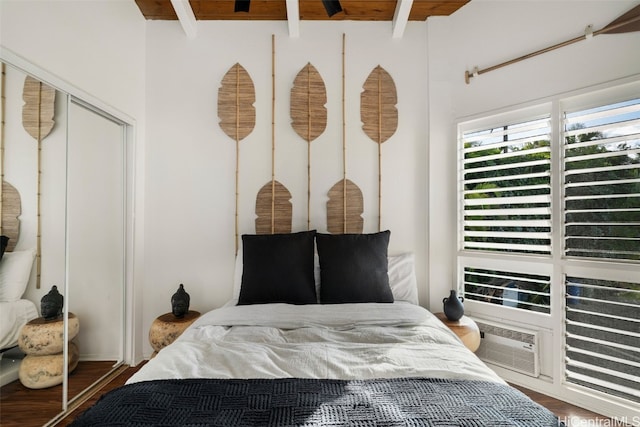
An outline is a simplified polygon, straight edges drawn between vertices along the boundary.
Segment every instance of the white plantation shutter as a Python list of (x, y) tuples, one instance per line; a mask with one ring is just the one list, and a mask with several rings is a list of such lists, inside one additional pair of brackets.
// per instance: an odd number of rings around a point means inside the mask
[(640, 330), (640, 283), (620, 282), (579, 277), (566, 277), (566, 334), (565, 338), (566, 376), (568, 382), (576, 384), (640, 403)]
[(581, 111), (565, 112), (564, 117), (564, 184), (565, 254), (571, 256), (635, 260), (640, 260), (640, 98)]
[(472, 300), (546, 313), (550, 313), (550, 276), (542, 274), (536, 274), (478, 268), (464, 267), (464, 297), (468, 300)]
[[(563, 335), (562, 352), (552, 355), (553, 362), (562, 364), (563, 379), (558, 388), (571, 394), (598, 399), (613, 413), (640, 405), (640, 280), (638, 266), (640, 262), (640, 79), (618, 85), (581, 93), (458, 123), (458, 219), (459, 241), (457, 287), (464, 290), (465, 303), (491, 320), (508, 325), (512, 315), (536, 330), (540, 315), (547, 315), (556, 335), (560, 331)], [(561, 303), (553, 299), (564, 288), (563, 310), (557, 310)], [(549, 361), (542, 361), (544, 369), (552, 369)]]
[(463, 201), (463, 249), (546, 254), (551, 253), (551, 209), (550, 172), (551, 165), (550, 136), (550, 119), (548, 115), (538, 119), (463, 133)]

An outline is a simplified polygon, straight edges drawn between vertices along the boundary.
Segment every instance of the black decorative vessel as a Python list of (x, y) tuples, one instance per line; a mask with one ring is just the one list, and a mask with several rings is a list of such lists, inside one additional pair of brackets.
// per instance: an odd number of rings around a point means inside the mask
[(451, 290), (449, 297), (443, 299), (443, 307), (445, 315), (448, 319), (452, 321), (456, 321), (460, 319), (464, 314), (464, 304), (463, 306), (464, 297), (460, 297), (456, 295), (456, 290)]
[(183, 284), (180, 284), (178, 290), (173, 295), (171, 299), (172, 311), (173, 315), (178, 318), (182, 318), (189, 310), (190, 300), (190, 296), (185, 290)]

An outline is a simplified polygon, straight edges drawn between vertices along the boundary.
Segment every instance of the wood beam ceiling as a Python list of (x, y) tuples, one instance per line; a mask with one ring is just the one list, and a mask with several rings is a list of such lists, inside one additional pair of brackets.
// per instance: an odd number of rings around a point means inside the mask
[[(329, 18), (320, 0), (298, 0), (299, 20), (343, 20), (366, 21), (393, 21), (398, 4), (398, 0), (341, 0), (343, 11), (336, 14)], [(190, 0), (189, 3), (197, 20), (287, 20), (287, 0), (251, 0), (250, 12), (234, 12), (235, 0)], [(424, 21), (430, 16), (448, 16), (470, 1), (468, 0), (413, 0), (408, 17), (408, 21)], [(178, 18), (170, 0), (136, 0), (137, 5), (146, 19), (153, 20), (177, 20)]]

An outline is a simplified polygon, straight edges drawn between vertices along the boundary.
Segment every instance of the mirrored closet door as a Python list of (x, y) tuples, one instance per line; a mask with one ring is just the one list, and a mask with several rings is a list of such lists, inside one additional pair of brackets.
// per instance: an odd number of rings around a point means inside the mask
[[(3, 191), (0, 206), (2, 214), (2, 234), (10, 232), (10, 216), (18, 217), (20, 233), (11, 239), (12, 243), (0, 262), (0, 278), (5, 277), (9, 260), (23, 253), (33, 254), (24, 271), (27, 282), (19, 298), (31, 307), (27, 316), (16, 320), (14, 330), (21, 332), (28, 325), (36, 336), (41, 329), (57, 327), (67, 332), (60, 353), (56, 353), (53, 361), (42, 359), (31, 360), (34, 370), (29, 378), (25, 369), (32, 354), (26, 354), (15, 337), (1, 347), (0, 386), (2, 423), (22, 425), (47, 425), (63, 418), (67, 410), (72, 409), (83, 400), (89, 390), (123, 364), (126, 347), (125, 315), (127, 268), (127, 247), (131, 246), (130, 228), (132, 213), (128, 208), (131, 204), (130, 178), (132, 173), (126, 160), (132, 151), (128, 143), (131, 125), (94, 105), (66, 88), (64, 81), (58, 86), (50, 80), (45, 83), (56, 91), (52, 116), (53, 125), (39, 145), (24, 127), (24, 82), (29, 78), (39, 79), (37, 68), (20, 62), (5, 65), (2, 88), (2, 177), (15, 191)], [(43, 319), (40, 301), (54, 286), (64, 299), (62, 314), (54, 319)], [(18, 213), (12, 208), (15, 192), (21, 200), (21, 207)], [(36, 116), (46, 117), (50, 114), (39, 111)], [(9, 313), (2, 302), (2, 315)]]
[[(67, 210), (68, 309), (80, 323), (79, 333), (70, 346), (69, 355), (76, 351), (80, 354), (80, 370), (91, 374), (96, 380), (109, 373), (111, 369), (123, 361), (125, 256), (125, 128), (123, 123), (103, 112), (71, 96), (68, 111)], [(68, 375), (70, 400), (86, 387), (78, 375)]]
[[(41, 400), (37, 414), (45, 421), (58, 415), (64, 409), (63, 386), (64, 347), (62, 341), (47, 343), (47, 331), (64, 329), (62, 317), (46, 322), (40, 317), (40, 300), (54, 286), (65, 299), (66, 233), (66, 216), (67, 94), (48, 86), (19, 69), (7, 64), (2, 64), (2, 132), (0, 164), (2, 178), (0, 235), (8, 237), (8, 244), (0, 262), (1, 313), (0, 342), (0, 412), (3, 424), (33, 417), (34, 407), (29, 403), (32, 397)], [(30, 346), (18, 346), (21, 336), (30, 338)], [(22, 328), (29, 322), (34, 322), (27, 334)]]

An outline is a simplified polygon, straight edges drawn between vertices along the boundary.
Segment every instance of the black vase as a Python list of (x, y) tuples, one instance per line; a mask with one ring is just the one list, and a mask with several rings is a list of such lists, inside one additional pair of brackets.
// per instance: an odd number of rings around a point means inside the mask
[(171, 299), (172, 308), (172, 312), (176, 318), (180, 318), (184, 317), (184, 315), (188, 313), (190, 302), (190, 298), (189, 294), (185, 290), (183, 284), (180, 284), (178, 289)]
[(452, 321), (456, 321), (460, 319), (464, 314), (464, 307), (463, 303), (464, 299), (463, 297), (458, 297), (455, 290), (451, 290), (448, 298), (443, 298), (443, 306), (445, 315), (448, 319)]

